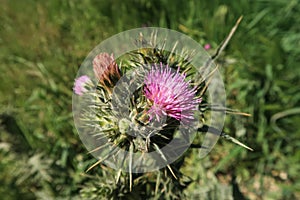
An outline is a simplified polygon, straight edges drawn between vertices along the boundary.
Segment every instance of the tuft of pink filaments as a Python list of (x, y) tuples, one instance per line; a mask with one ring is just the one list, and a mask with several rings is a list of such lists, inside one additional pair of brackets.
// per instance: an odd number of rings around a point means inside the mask
[(211, 45), (208, 43), (204, 45), (204, 49), (207, 50), (211, 49)]
[(201, 102), (201, 98), (195, 96), (196, 88), (190, 88), (190, 82), (185, 82), (185, 75), (179, 74), (179, 67), (177, 71), (172, 70), (168, 65), (159, 64), (159, 66), (155, 65), (150, 70), (146, 75), (144, 81), (145, 86), (144, 89), (144, 94), (148, 100), (152, 103), (152, 105), (148, 112), (150, 118), (150, 122), (154, 117), (159, 121), (162, 116), (168, 116), (180, 121), (184, 123), (188, 123), (194, 119), (194, 112), (197, 108), (197, 105)]
[(75, 80), (75, 84), (74, 85), (73, 90), (75, 93), (76, 94), (80, 96), (84, 94), (86, 91), (87, 93), (87, 89), (84, 87), (89, 83), (91, 83), (91, 79), (86, 75), (82, 75), (84, 76), (81, 76)]

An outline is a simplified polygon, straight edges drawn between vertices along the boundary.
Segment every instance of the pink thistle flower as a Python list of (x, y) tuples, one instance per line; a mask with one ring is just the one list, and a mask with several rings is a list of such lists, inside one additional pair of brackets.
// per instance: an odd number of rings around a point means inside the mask
[(75, 80), (75, 84), (74, 85), (73, 90), (75, 93), (76, 94), (81, 96), (82, 95), (86, 92), (87, 92), (87, 89), (84, 87), (89, 83), (91, 83), (91, 79), (86, 75), (82, 75), (84, 76), (81, 76)]
[(185, 75), (179, 74), (179, 67), (176, 73), (168, 66), (163, 66), (161, 62), (160, 66), (155, 65), (148, 73), (145, 77), (144, 83), (145, 83), (144, 93), (147, 99), (151, 101), (152, 105), (148, 113), (151, 121), (155, 116), (158, 121), (162, 116), (168, 116), (176, 119), (177, 120), (182, 120), (183, 123), (186, 123), (194, 119), (194, 112), (197, 108), (196, 106), (201, 102), (201, 98), (195, 98), (196, 88), (190, 88), (189, 83), (191, 82), (185, 82)]
[(211, 49), (211, 45), (209, 44), (205, 44), (204, 47), (205, 50), (207, 50)]

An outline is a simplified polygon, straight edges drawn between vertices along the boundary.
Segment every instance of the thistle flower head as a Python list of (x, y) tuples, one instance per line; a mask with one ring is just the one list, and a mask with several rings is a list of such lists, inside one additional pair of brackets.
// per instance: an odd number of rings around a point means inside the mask
[(87, 89), (84, 87), (88, 85), (88, 83), (91, 83), (91, 79), (86, 75), (82, 75), (84, 76), (81, 76), (75, 80), (75, 84), (74, 85), (73, 90), (75, 93), (76, 94), (81, 96), (82, 95), (86, 92), (87, 92)]
[(115, 60), (112, 54), (110, 55), (107, 53), (100, 53), (94, 58), (93, 63), (93, 69), (97, 79), (99, 80), (99, 83), (107, 89), (109, 90), (114, 87), (114, 86), (121, 76), (119, 68), (115, 61)]
[(184, 123), (188, 122), (193, 119), (194, 112), (197, 108), (197, 104), (201, 102), (201, 98), (195, 98), (196, 88), (190, 88), (189, 83), (185, 81), (185, 75), (179, 74), (179, 67), (176, 72), (172, 70), (169, 66), (165, 66), (161, 64), (158, 66), (153, 66), (146, 76), (144, 81), (145, 85), (144, 90), (145, 97), (153, 104), (148, 112), (151, 121), (154, 117), (158, 120), (164, 116), (168, 116), (174, 118), (183, 122)]

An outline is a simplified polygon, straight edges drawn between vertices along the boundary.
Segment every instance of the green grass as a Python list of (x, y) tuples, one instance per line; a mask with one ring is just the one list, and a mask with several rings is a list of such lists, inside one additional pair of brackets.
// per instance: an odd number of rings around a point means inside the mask
[(293, 199), (300, 198), (300, 149), (300, 88), (299, 48), (300, 44), (300, 5), (298, 0), (252, 1), (210, 1), (182, 0), (170, 1), (122, 0), (103, 1), (88, 0), (82, 1), (17, 1), (1, 0), (0, 15), (0, 134), (0, 196), (4, 199), (31, 199), (78, 198), (86, 193), (100, 194), (100, 188), (109, 190), (109, 182), (99, 183), (111, 175), (109, 170), (95, 169), (88, 173), (84, 171), (95, 161), (84, 148), (73, 125), (71, 101), (73, 82), (79, 67), (84, 58), (98, 43), (115, 34), (128, 29), (144, 26), (157, 26), (169, 28), (183, 32), (202, 44), (209, 43), (215, 48), (222, 42), (239, 16), (244, 15), (243, 20), (228, 47), (219, 59), (226, 86), (228, 107), (250, 113), (252, 117), (227, 116), (225, 131), (253, 148), (253, 153), (225, 141), (220, 140), (208, 157), (202, 160), (197, 158), (197, 151), (193, 150), (182, 170), (195, 181), (183, 192), (191, 198), (217, 198), (218, 192), (225, 191), (239, 200), (238, 188), (246, 199)]

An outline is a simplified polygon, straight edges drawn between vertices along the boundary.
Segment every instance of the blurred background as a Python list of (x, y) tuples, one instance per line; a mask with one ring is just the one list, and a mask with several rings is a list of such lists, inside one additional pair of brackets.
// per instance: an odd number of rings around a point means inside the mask
[[(100, 182), (101, 178), (108, 179), (110, 173), (100, 167), (85, 174), (86, 169), (96, 161), (86, 150), (80, 140), (73, 123), (72, 112), (72, 87), (78, 69), (87, 54), (100, 42), (119, 32), (138, 27), (151, 26), (165, 27), (179, 31), (191, 37), (202, 45), (210, 44), (212, 48), (207, 51), (212, 54), (227, 35), (239, 17), (244, 16), (240, 26), (218, 61), (220, 65), (227, 91), (227, 106), (251, 114), (251, 118), (227, 114), (225, 129), (227, 133), (253, 148), (253, 153), (226, 141), (220, 140), (206, 159), (199, 160), (197, 150), (191, 150), (181, 171), (194, 181), (182, 192), (190, 199), (216, 199), (215, 193), (221, 191), (232, 199), (300, 199), (300, 31), (300, 0), (264, 0), (254, 1), (242, 0), (238, 1), (220, 0), (119, 0), (47, 1), (29, 0), (25, 1), (9, 0), (0, 0), (0, 174), (0, 198), (5, 200), (16, 199), (86, 199), (99, 199), (95, 195), (109, 186), (110, 182)], [(92, 196), (84, 196), (87, 192)]]

